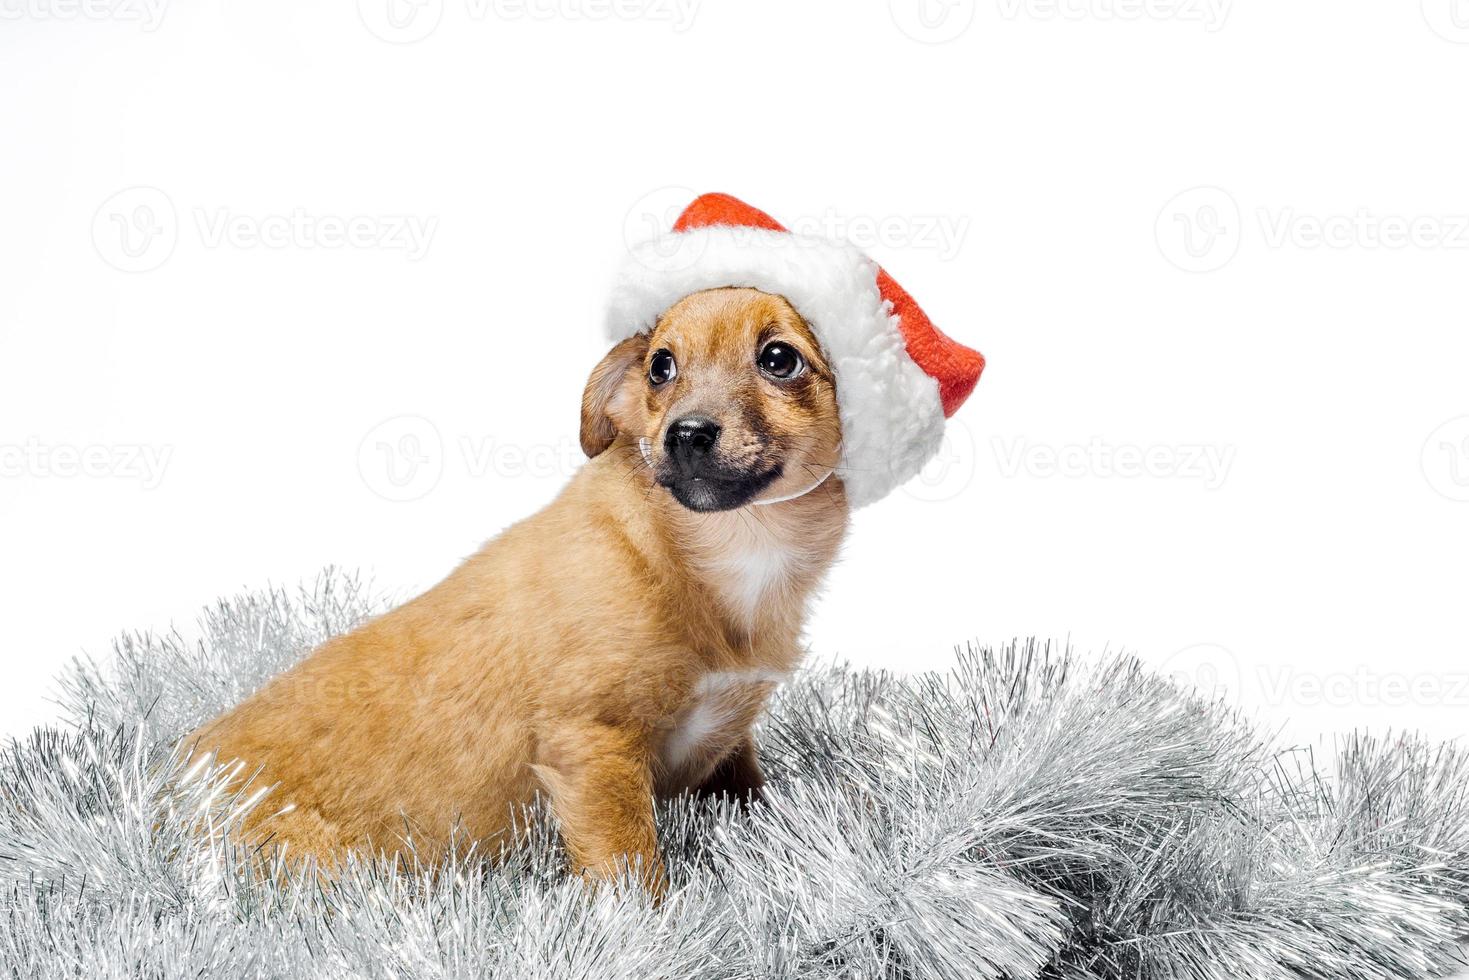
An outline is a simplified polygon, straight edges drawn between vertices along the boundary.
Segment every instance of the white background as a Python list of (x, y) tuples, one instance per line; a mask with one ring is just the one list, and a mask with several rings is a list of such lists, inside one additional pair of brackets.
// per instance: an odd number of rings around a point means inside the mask
[(952, 0), (792, 3), (775, 0), (425, 0), (420, 7), (312, 1), (0, 0), (0, 591), (4, 627), (0, 730), (13, 735), (48, 717), (51, 678), (76, 653), (102, 655), (122, 628), (189, 626), (197, 608), (225, 592), (310, 579), (326, 563), (364, 569), (399, 596), (430, 585), (495, 532), (547, 502), (575, 465), (579, 390), (598, 356), (601, 297), (620, 252), (702, 189), (735, 192), (787, 221), (854, 237), (899, 277), (945, 330), (985, 352), (991, 363), (941, 457), (917, 483), (862, 512), (808, 632), (814, 654), (906, 670), (950, 663), (953, 644), (1041, 634), (1092, 652), (1121, 649), (1231, 694), (1291, 740), (1370, 727), (1457, 737), (1469, 730), (1469, 335), (1464, 292), (1469, 260), (1469, 6), (1461, 0), (1266, 3), (1217, 0)]

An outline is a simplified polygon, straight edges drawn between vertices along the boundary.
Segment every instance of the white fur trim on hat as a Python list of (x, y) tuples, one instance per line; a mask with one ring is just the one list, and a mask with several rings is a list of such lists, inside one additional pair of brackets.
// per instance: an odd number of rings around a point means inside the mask
[(678, 300), (700, 290), (727, 286), (750, 287), (785, 297), (811, 327), (835, 373), (838, 404), (843, 433), (843, 456), (837, 471), (855, 508), (874, 502), (918, 473), (940, 448), (945, 419), (937, 383), (908, 356), (892, 305), (879, 295), (876, 264), (855, 247), (837, 241), (749, 227), (711, 226), (662, 236), (635, 248), (621, 269), (610, 299), (607, 326), (609, 339), (618, 340), (652, 329), (658, 317)]

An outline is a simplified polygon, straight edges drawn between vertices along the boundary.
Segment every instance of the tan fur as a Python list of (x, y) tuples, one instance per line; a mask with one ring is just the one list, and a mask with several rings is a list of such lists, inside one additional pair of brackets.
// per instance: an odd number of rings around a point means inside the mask
[[(592, 458), (549, 507), (504, 532), (424, 595), (319, 648), (309, 658), (194, 734), (194, 749), (241, 761), (274, 789), (246, 826), (251, 840), (277, 842), (329, 865), (350, 847), (397, 851), (409, 832), (422, 853), (443, 845), (454, 828), (492, 848), (503, 839), (518, 808), (547, 793), (577, 867), (602, 875), (629, 859), (654, 891), (663, 886), (653, 823), (652, 797), (695, 791), (748, 793), (761, 785), (750, 729), (778, 679), (797, 665), (808, 600), (838, 551), (849, 512), (837, 477), (792, 501), (711, 513), (687, 511), (651, 478), (665, 424), (693, 407), (720, 417), (734, 452), (781, 461), (784, 474), (761, 497), (797, 492), (835, 464), (840, 438), (833, 380), (810, 331), (784, 300), (745, 288), (696, 293), (667, 312), (652, 335), (619, 344), (593, 373), (583, 405), (582, 440)], [(812, 367), (799, 391), (768, 382), (753, 367), (760, 345), (774, 335), (801, 348)], [(675, 351), (680, 368), (676, 383), (654, 392), (646, 379), (648, 353), (664, 346)], [(651, 439), (649, 460), (638, 447), (639, 435)], [(758, 416), (760, 432), (741, 427)]]

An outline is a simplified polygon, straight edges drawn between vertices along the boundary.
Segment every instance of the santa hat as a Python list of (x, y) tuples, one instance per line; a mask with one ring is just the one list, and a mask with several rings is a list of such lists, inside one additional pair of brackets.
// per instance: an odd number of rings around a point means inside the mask
[(853, 507), (872, 503), (918, 473), (940, 447), (945, 419), (957, 410), (976, 385), (985, 362), (981, 354), (948, 338), (935, 327), (911, 296), (871, 259), (847, 242), (791, 233), (765, 213), (723, 193), (698, 197), (678, 218), (671, 233), (636, 246), (620, 271), (610, 299), (607, 326), (612, 341), (653, 329), (658, 317), (682, 297), (704, 289), (728, 286), (751, 287), (785, 297), (810, 326), (834, 371), (843, 435), (842, 459), (837, 470)]

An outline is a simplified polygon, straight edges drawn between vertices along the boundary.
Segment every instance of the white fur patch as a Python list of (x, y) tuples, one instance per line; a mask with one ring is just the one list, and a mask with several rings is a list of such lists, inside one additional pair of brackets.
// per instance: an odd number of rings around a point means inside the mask
[(705, 753), (726, 751), (732, 745), (734, 737), (742, 732), (769, 691), (768, 685), (778, 684), (786, 679), (786, 675), (769, 671), (710, 672), (699, 679), (687, 708), (679, 715), (674, 728), (667, 735), (659, 758), (667, 771), (681, 771)]
[(877, 265), (857, 248), (842, 242), (762, 229), (713, 226), (668, 235), (637, 247), (623, 266), (610, 299), (607, 328), (611, 339), (620, 340), (653, 327), (658, 316), (683, 297), (703, 289), (730, 286), (752, 287), (785, 297), (809, 323), (834, 368), (843, 436), (843, 458), (838, 471), (854, 508), (876, 501), (918, 473), (940, 448), (945, 420), (937, 383), (908, 356), (896, 317), (877, 287)]
[(758, 536), (737, 537), (711, 566), (725, 606), (733, 613), (748, 622), (753, 621), (762, 603), (772, 591), (783, 589), (797, 556), (783, 543), (762, 534)]

